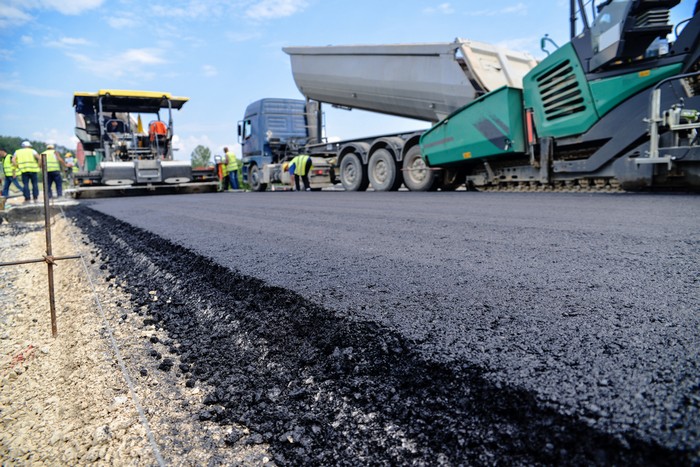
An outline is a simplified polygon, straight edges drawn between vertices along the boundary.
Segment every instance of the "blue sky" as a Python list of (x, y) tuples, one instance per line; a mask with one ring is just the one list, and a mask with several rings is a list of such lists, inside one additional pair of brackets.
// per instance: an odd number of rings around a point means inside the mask
[[(0, 0), (0, 134), (35, 139), (74, 147), (72, 95), (76, 91), (95, 92), (100, 89), (130, 89), (167, 92), (191, 98), (181, 111), (175, 113), (175, 130), (182, 146), (175, 158), (189, 160), (192, 150), (201, 143), (220, 155), (223, 145), (237, 148), (236, 126), (249, 102), (265, 97), (302, 98), (293, 81), (288, 56), (281, 51), (283, 46), (442, 42), (450, 42), (457, 37), (501, 45), (542, 58), (538, 40), (546, 33), (560, 45), (568, 40), (568, 0), (537, 1), (502, 0), (445, 2), (426, 0), (383, 1), (353, 0), (148, 0)], [(424, 128), (425, 123), (356, 111), (349, 112), (325, 106), (327, 135), (345, 138)], [(683, 0), (673, 16), (688, 17), (694, 5), (694, 0)]]

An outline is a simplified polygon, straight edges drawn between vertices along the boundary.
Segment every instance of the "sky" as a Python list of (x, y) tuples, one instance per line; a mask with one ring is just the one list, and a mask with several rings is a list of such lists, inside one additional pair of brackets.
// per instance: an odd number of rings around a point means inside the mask
[[(96, 92), (101, 89), (121, 89), (166, 92), (191, 99), (174, 117), (179, 149), (174, 158), (188, 161), (195, 146), (206, 145), (216, 156), (227, 145), (240, 155), (236, 127), (248, 104), (263, 97), (303, 98), (293, 80), (288, 56), (281, 49), (286, 46), (301, 46), (451, 42), (458, 37), (531, 53), (537, 60), (546, 56), (539, 48), (539, 39), (546, 33), (559, 45), (569, 41), (568, 1), (468, 0), (449, 2), (426, 0), (381, 1), (373, 0), (27, 0), (0, 0), (0, 134), (59, 144), (71, 148), (75, 148), (73, 96), (75, 92)], [(349, 138), (426, 128), (427, 123), (354, 110), (349, 112), (324, 105), (326, 133), (328, 137)], [(675, 18), (689, 18), (696, 0), (683, 0), (673, 13)]]

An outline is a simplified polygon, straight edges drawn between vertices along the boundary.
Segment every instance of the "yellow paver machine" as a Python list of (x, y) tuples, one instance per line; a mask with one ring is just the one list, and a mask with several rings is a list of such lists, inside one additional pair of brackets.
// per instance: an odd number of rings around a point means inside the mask
[(74, 174), (73, 187), (68, 191), (75, 197), (83, 196), (141, 194), (152, 192), (216, 192), (218, 182), (215, 167), (193, 168), (188, 160), (174, 160), (173, 138), (174, 134), (173, 110), (180, 110), (189, 99), (185, 97), (177, 97), (164, 92), (120, 90), (100, 90), (96, 93), (76, 92), (73, 99), (76, 119), (75, 133), (80, 142), (78, 153), (80, 170)]

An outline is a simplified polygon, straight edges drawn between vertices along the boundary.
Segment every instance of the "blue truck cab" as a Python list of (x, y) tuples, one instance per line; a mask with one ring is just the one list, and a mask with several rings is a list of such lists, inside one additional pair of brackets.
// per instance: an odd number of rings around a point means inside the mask
[(260, 177), (265, 164), (276, 164), (284, 161), (309, 142), (309, 124), (307, 120), (306, 101), (296, 99), (287, 99), (267, 98), (253, 102), (247, 107), (243, 120), (238, 123), (238, 141), (241, 145), (243, 166), (242, 171), (243, 180), (251, 185), (252, 191), (264, 191), (267, 187)]

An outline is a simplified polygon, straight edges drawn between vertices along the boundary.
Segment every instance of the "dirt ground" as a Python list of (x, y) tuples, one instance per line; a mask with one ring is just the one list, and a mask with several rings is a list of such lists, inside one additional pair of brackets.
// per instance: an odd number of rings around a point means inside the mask
[[(83, 254), (85, 260), (63, 260), (54, 269), (58, 337), (52, 338), (46, 263), (0, 267), (0, 460), (3, 465), (148, 465), (265, 464), (269, 461), (263, 445), (224, 448), (227, 433), (217, 424), (199, 421), (193, 408), (199, 406), (204, 390), (200, 385), (189, 387), (166, 371), (158, 370), (158, 360), (145, 358), (147, 345), (151, 348), (159, 344), (159, 332), (153, 327), (134, 326), (134, 313), (127, 313), (129, 298), (95, 257), (97, 253), (72, 224), (60, 216), (53, 216), (52, 236), (54, 257)], [(0, 262), (41, 258), (46, 250), (43, 222), (0, 224)], [(245, 428), (237, 427), (238, 432), (245, 433)]]

